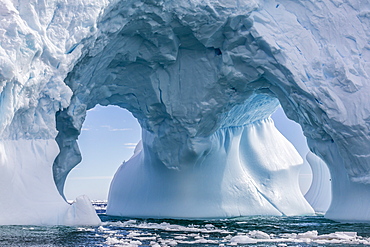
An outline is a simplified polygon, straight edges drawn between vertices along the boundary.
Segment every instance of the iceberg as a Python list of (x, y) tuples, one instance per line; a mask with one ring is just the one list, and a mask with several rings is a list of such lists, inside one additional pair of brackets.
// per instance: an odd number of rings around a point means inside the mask
[[(111, 184), (107, 214), (134, 217), (195, 218), (222, 218), (253, 215), (297, 215), (313, 213), (311, 208), (301, 195), (298, 183), (298, 175), (302, 159), (291, 144), (277, 131), (271, 119), (266, 119), (252, 124), (236, 127), (222, 128), (208, 138), (197, 138), (193, 147), (199, 152), (195, 162), (189, 167), (180, 169), (168, 169), (158, 158), (153, 150), (153, 134), (143, 131), (143, 142), (137, 148), (133, 157), (119, 168)], [(193, 154), (183, 158), (194, 159)]]
[[(91, 34), (101, 10), (107, 3), (103, 1), (88, 4), (84, 2), (67, 1), (63, 4), (56, 1), (43, 2), (39, 1), (15, 1), (1, 0), (0, 5), (0, 106), (0, 170), (1, 178), (0, 193), (1, 225), (96, 225), (101, 223), (89, 199), (85, 196), (78, 197), (72, 205), (66, 202), (59, 194), (53, 177), (61, 175), (53, 169), (54, 161), (60, 152), (56, 139), (58, 133), (55, 118), (57, 112), (69, 105), (72, 92), (64, 82), (64, 78), (80, 55), (81, 47), (77, 47), (78, 43)], [(69, 145), (66, 139), (65, 146)]]
[[(298, 174), (302, 160), (292, 146), (275, 128), (270, 116), (280, 104), (288, 117), (301, 125), (311, 150), (328, 165), (332, 181), (332, 200), (325, 217), (340, 221), (370, 221), (370, 192), (369, 123), (370, 115), (368, 95), (369, 90), (370, 48), (370, 3), (349, 0), (341, 1), (231, 1), (227, 0), (189, 1), (141, 1), (135, 0), (42, 2), (0, 0), (0, 13), (3, 20), (0, 24), (0, 135), (2, 143), (0, 161), (2, 180), (0, 190), (0, 208), (16, 218), (1, 217), (0, 224), (98, 224), (98, 220), (86, 197), (81, 197), (71, 206), (64, 200), (63, 189), (67, 174), (82, 160), (77, 141), (87, 111), (97, 105), (115, 105), (129, 110), (138, 120), (142, 128), (142, 140), (132, 158), (120, 167), (111, 184), (107, 214), (141, 217), (212, 218), (246, 215), (301, 215), (315, 212), (299, 191)], [(20, 206), (30, 204), (42, 211), (39, 215), (25, 210)], [(316, 182), (313, 198), (326, 189)]]
[(84, 196), (77, 197), (73, 204), (69, 204), (59, 195), (53, 180), (52, 169), (52, 164), (59, 151), (57, 144), (54, 140), (8, 140), (0, 142), (1, 158), (1, 167), (2, 171), (0, 176), (1, 180), (0, 193), (2, 197), (1, 202), (0, 225), (95, 225), (100, 224), (100, 220), (96, 214), (88, 197)]

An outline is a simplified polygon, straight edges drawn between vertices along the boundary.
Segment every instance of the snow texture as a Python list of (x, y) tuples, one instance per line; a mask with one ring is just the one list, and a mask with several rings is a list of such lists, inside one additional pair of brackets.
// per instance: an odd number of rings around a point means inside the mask
[[(144, 195), (143, 186), (150, 186), (156, 190), (167, 183), (169, 193), (161, 196), (177, 195), (182, 199), (181, 189), (197, 192), (189, 196), (200, 207), (208, 201), (202, 194), (212, 191), (215, 209), (206, 215), (198, 215), (190, 209), (179, 215), (181, 205), (175, 206), (169, 216), (178, 217), (221, 217), (242, 214), (299, 214), (313, 212), (300, 193), (296, 179), (300, 160), (295, 151), (275, 130), (269, 117), (280, 103), (288, 117), (301, 124), (311, 150), (328, 165), (332, 180), (332, 203), (326, 214), (328, 218), (344, 221), (370, 221), (370, 127), (369, 80), (370, 62), (370, 2), (349, 0), (321, 1), (233, 1), (223, 0), (160, 1), (117, 0), (107, 1), (22, 1), (0, 0), (0, 136), (3, 142), (13, 142), (8, 148), (5, 144), (1, 152), (1, 164), (2, 174), (12, 171), (20, 182), (8, 181), (13, 189), (0, 189), (2, 201), (12, 197), (13, 202), (22, 201), (43, 205), (61, 219), (63, 214), (54, 208), (69, 206), (57, 194), (50, 182), (53, 177), (57, 189), (62, 197), (65, 179), (68, 173), (81, 159), (76, 141), (87, 111), (97, 105), (115, 105), (126, 108), (138, 119), (143, 129), (142, 150), (138, 149), (134, 157), (120, 168), (112, 183), (108, 210), (111, 214), (146, 216), (149, 211), (134, 212), (136, 203), (147, 197), (146, 205), (161, 205), (148, 189)], [(36, 179), (37, 166), (45, 162), (45, 174), (39, 182), (45, 184), (39, 192), (36, 186), (26, 186), (28, 197), (18, 191), (24, 181)], [(239, 205), (238, 201), (227, 202), (226, 197), (236, 201), (243, 194), (252, 204), (237, 212), (234, 207), (218, 207), (227, 203)], [(34, 173), (24, 173), (20, 167), (19, 157), (27, 158), (27, 168)], [(59, 224), (45, 216), (41, 215), (33, 222)], [(54, 162), (49, 150), (55, 150), (55, 140), (61, 150)], [(56, 203), (52, 205), (39, 201), (38, 192)], [(143, 176), (159, 179), (163, 184), (151, 185)], [(10, 207), (21, 218), (30, 214), (15, 207)], [(122, 200), (130, 194), (135, 195), (127, 208)], [(34, 151), (26, 141), (40, 143), (41, 148)], [(123, 184), (133, 190), (118, 195)], [(197, 190), (194, 186), (203, 184), (211, 187)], [(154, 217), (160, 217), (164, 212), (154, 212), (158, 208), (153, 208)], [(38, 162), (39, 157), (50, 157), (50, 159)], [(16, 157), (14, 149), (23, 154)], [(127, 175), (120, 170), (129, 170)], [(172, 196), (170, 202), (177, 203)], [(293, 183), (296, 187), (286, 188)]]

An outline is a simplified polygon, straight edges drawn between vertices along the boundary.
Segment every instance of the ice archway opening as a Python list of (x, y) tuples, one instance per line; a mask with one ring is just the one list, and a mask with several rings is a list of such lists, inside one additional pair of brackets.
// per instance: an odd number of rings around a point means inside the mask
[[(190, 137), (177, 132), (169, 133), (163, 138), (170, 143), (164, 143), (165, 150), (161, 150), (162, 140), (155, 142), (157, 133), (143, 128), (143, 144), (129, 161), (120, 167), (113, 180), (109, 194), (108, 214), (138, 217), (211, 218), (261, 214), (276, 215), (292, 215), (313, 213), (312, 209), (304, 199), (299, 189), (298, 176), (302, 160), (291, 144), (276, 130), (272, 121), (269, 117), (275, 110), (279, 104), (274, 97), (265, 93), (255, 93), (245, 100), (244, 104), (235, 105), (222, 121), (222, 126), (211, 135)], [(54, 164), (54, 174), (63, 174), (60, 169), (66, 169), (65, 162), (79, 162), (80, 156), (76, 140), (79, 133), (76, 127), (73, 132), (69, 127), (78, 122), (80, 128), (87, 112), (81, 111), (80, 121), (76, 122), (76, 111), (71, 115), (67, 109), (57, 114), (57, 124), (59, 132), (57, 140), (66, 140), (66, 136), (75, 139), (66, 143), (58, 141), (61, 151)], [(53, 176), (61, 195), (63, 190), (64, 179)], [(63, 151), (67, 151), (67, 155), (63, 155)], [(65, 175), (70, 171), (65, 170)], [(163, 118), (159, 125), (163, 124)], [(74, 105), (71, 109), (76, 110)]]
[(329, 207), (332, 199), (331, 190), (331, 178), (329, 169), (326, 163), (321, 159), (309, 150), (306, 138), (303, 134), (301, 127), (296, 123), (287, 118), (281, 107), (272, 116), (273, 119), (277, 128), (295, 147), (303, 159), (304, 161), (300, 174), (300, 184), (301, 190), (307, 200), (317, 213), (325, 213)]
[[(109, 189), (109, 185), (118, 167), (124, 159), (126, 162), (134, 153), (134, 148), (140, 139), (141, 133), (141, 129), (136, 120), (127, 110), (115, 106), (103, 107), (98, 105), (87, 112), (78, 140), (78, 144), (81, 151), (82, 161), (69, 173), (65, 183), (64, 192), (66, 199), (72, 200), (80, 195), (85, 194), (92, 199), (106, 200)], [(310, 187), (312, 179), (312, 174), (310, 166), (305, 157), (309, 150), (303, 132), (298, 124), (288, 119), (280, 106), (272, 117), (277, 128), (295, 147), (303, 159), (304, 163), (299, 174), (299, 182), (302, 193), (305, 194)]]
[(114, 174), (123, 161), (129, 159), (133, 154), (136, 144), (141, 140), (141, 129), (135, 118), (126, 110), (115, 106), (103, 107), (98, 105), (89, 111), (88, 111), (78, 139), (78, 144), (81, 151), (82, 160), (68, 175), (64, 190), (65, 196), (68, 200), (72, 200), (83, 194), (88, 195), (91, 200), (106, 200), (108, 195), (109, 187)]
[(277, 129), (282, 133), (287, 140), (291, 142), (300, 155), (303, 159), (303, 165), (300, 172), (299, 179), (301, 191), (303, 195), (308, 191), (311, 185), (312, 181), (312, 171), (310, 165), (307, 161), (305, 157), (309, 151), (309, 148), (307, 144), (307, 141), (299, 124), (287, 118), (282, 108), (280, 106), (271, 116)]

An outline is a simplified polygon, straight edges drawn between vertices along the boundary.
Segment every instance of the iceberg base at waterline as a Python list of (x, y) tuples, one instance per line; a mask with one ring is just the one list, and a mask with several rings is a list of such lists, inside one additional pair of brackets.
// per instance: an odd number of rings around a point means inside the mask
[(0, 225), (99, 225), (101, 222), (87, 196), (81, 196), (77, 198), (73, 204), (68, 204), (59, 194), (53, 181), (52, 168), (53, 161), (59, 152), (58, 147), (55, 140), (6, 140), (0, 142), (0, 164), (1, 168), (0, 179), (0, 196), (2, 199), (0, 202)]
[[(370, 184), (363, 181), (357, 180), (348, 176), (343, 158), (339, 153), (336, 143), (330, 142), (317, 142), (307, 139), (313, 148), (314, 146), (314, 151), (321, 150), (321, 153), (317, 152), (321, 157), (324, 156), (332, 164), (336, 164), (336, 166), (328, 166), (331, 177), (330, 185), (331, 183), (331, 193), (332, 197), (330, 205), (324, 217), (339, 222), (348, 222), (353, 223), (357, 222), (368, 223), (370, 222)], [(322, 183), (319, 188), (321, 189), (321, 194), (329, 188)], [(319, 193), (317, 196), (321, 196)]]

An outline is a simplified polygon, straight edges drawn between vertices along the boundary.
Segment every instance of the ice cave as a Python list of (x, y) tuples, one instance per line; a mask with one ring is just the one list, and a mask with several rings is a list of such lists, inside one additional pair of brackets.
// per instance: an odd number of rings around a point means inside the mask
[[(328, 208), (324, 217), (339, 221), (363, 222), (370, 221), (370, 108), (369, 99), (370, 43), (370, 2), (350, 0), (321, 1), (265, 0), (240, 1), (220, 0), (176, 0), (172, 1), (152, 0), (71, 1), (0, 0), (0, 110), (0, 170), (0, 224), (61, 224), (68, 225), (99, 224), (99, 219), (86, 196), (80, 196), (72, 206), (64, 200), (63, 190), (66, 176), (82, 160), (77, 141), (87, 111), (98, 105), (115, 105), (129, 110), (138, 120), (142, 128), (142, 141), (137, 145), (134, 155), (117, 170), (109, 192), (108, 214), (129, 217), (218, 218), (254, 215), (313, 215), (315, 206)], [(316, 179), (307, 201), (299, 190), (298, 175), (302, 159), (291, 144), (277, 131), (270, 117), (280, 103), (287, 116), (301, 125), (312, 153), (312, 164), (325, 163), (331, 172), (331, 205), (319, 205), (325, 185)], [(320, 172), (314, 176), (327, 176)]]

